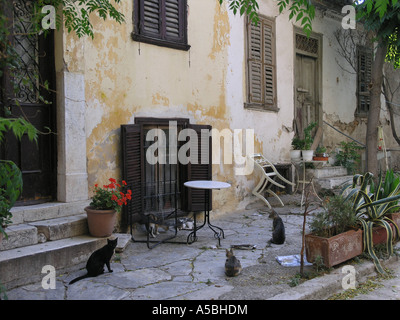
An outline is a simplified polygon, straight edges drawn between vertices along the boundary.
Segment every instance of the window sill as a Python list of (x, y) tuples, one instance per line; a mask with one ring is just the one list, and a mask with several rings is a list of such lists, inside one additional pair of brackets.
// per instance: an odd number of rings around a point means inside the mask
[(255, 103), (244, 103), (244, 108), (250, 110), (254, 111), (271, 112), (279, 112), (280, 109), (274, 106), (267, 105), (263, 104)]
[(159, 39), (141, 35), (135, 34), (133, 31), (131, 35), (134, 41), (146, 43), (164, 47), (186, 51), (188, 51), (189, 50), (191, 46), (187, 44), (164, 40)]

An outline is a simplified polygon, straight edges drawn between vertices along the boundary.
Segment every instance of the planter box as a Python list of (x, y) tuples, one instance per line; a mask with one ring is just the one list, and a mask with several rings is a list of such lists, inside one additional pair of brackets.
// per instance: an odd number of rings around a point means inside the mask
[(396, 213), (389, 214), (391, 215), (389, 216), (398, 227), (400, 230), (400, 212), (398, 212)]
[(362, 230), (351, 230), (329, 238), (319, 237), (311, 234), (305, 235), (306, 257), (309, 262), (314, 262), (319, 255), (323, 258), (323, 264), (328, 268), (360, 255), (363, 251)]
[[(373, 242), (374, 246), (378, 244), (386, 243), (387, 239), (387, 232), (385, 228), (380, 226), (376, 227), (374, 227), (372, 231), (373, 238)], [(395, 228), (391, 223), (391, 227), (394, 235), (396, 234)]]

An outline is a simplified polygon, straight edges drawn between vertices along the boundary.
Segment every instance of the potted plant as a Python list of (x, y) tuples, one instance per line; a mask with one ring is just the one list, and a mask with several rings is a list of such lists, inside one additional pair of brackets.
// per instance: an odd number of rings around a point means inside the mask
[(362, 147), (358, 145), (354, 142), (349, 142), (341, 141), (339, 150), (335, 154), (335, 165), (342, 166), (346, 168), (349, 174), (354, 174), (357, 167), (359, 167), (361, 157), (358, 151), (362, 149)]
[(316, 214), (312, 220), (308, 223), (311, 232), (305, 236), (306, 257), (309, 262), (314, 262), (318, 257), (322, 257), (322, 263), (328, 268), (343, 262), (363, 253), (362, 238), (362, 231), (357, 226), (357, 220), (354, 214), (352, 205), (346, 201), (342, 196), (338, 195), (326, 199), (323, 211)]
[(132, 191), (128, 188), (125, 194), (121, 189), (126, 186), (126, 182), (122, 180), (122, 186), (114, 179), (110, 177), (108, 186), (104, 184), (102, 188), (96, 184), (94, 190), (94, 195), (89, 206), (85, 208), (87, 215), (89, 232), (92, 236), (99, 237), (107, 237), (111, 235), (115, 226), (116, 216), (121, 210), (122, 206), (127, 204), (127, 200), (131, 200)]
[(304, 140), (296, 136), (294, 136), (291, 144), (293, 149), (290, 152), (291, 159), (294, 161), (302, 159), (301, 158), (301, 150), (304, 149)]
[[(382, 190), (382, 179), (380, 179), (376, 188), (372, 186), (373, 173), (368, 172), (364, 175), (357, 174), (353, 178), (353, 182), (349, 191), (345, 199), (351, 203), (357, 219), (362, 226), (363, 232), (363, 244), (364, 248), (369, 254), (373, 260), (377, 270), (380, 273), (385, 273), (374, 251), (374, 238), (379, 237), (376, 227), (383, 228), (386, 239), (386, 247), (389, 255), (393, 255), (393, 241), (400, 237), (399, 227), (393, 221), (389, 216), (390, 211), (399, 207), (398, 202), (400, 198), (400, 184), (398, 183), (387, 195), (383, 195)], [(375, 240), (375, 243), (379, 242)]]
[(326, 147), (322, 146), (318, 146), (315, 152), (315, 157), (314, 155), (313, 160), (318, 161), (328, 161), (328, 155), (326, 153)]
[(306, 161), (312, 161), (313, 157), (313, 150), (311, 150), (311, 147), (313, 143), (312, 130), (316, 127), (317, 123), (315, 122), (311, 122), (304, 130), (304, 148), (302, 151), (303, 160)]

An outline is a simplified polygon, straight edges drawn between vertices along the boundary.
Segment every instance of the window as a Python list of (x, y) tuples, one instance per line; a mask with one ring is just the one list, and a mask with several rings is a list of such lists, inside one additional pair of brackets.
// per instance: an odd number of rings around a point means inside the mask
[(249, 22), (247, 24), (247, 90), (248, 94), (246, 108), (253, 108), (263, 110), (278, 111), (276, 97), (276, 88), (275, 35), (275, 21), (261, 17), (257, 25)]
[[(210, 180), (212, 176), (212, 144), (211, 135), (207, 136), (209, 142), (203, 144), (201, 131), (206, 130), (210, 133), (212, 128), (208, 125), (190, 124), (189, 119), (177, 118), (135, 118), (135, 124), (121, 125), (122, 167), (122, 176), (135, 195), (126, 210), (127, 217), (137, 214), (146, 214), (150, 212), (161, 211), (168, 208), (174, 199), (175, 190), (177, 190), (177, 201), (178, 209), (184, 211), (204, 211), (204, 200), (205, 195), (203, 190), (184, 188), (183, 183), (190, 180)], [(196, 132), (198, 145), (189, 149), (197, 155), (198, 159), (197, 163), (170, 163), (168, 157), (166, 163), (158, 163), (152, 164), (147, 161), (146, 153), (152, 142), (147, 141), (147, 133), (152, 129), (160, 129), (165, 133), (166, 141), (166, 147), (175, 146), (179, 149), (183, 145), (193, 141), (169, 141), (170, 121), (176, 121), (178, 133), (183, 129), (191, 129)], [(201, 155), (204, 147), (208, 148), (209, 163), (201, 163)], [(212, 207), (212, 202), (209, 198), (210, 211)], [(169, 155), (169, 151), (164, 154)]]
[(357, 49), (358, 69), (357, 76), (357, 107), (356, 114), (357, 116), (366, 117), (368, 113), (370, 105), (370, 92), (369, 88), (371, 80), (372, 53), (372, 49), (367, 47), (362, 46), (358, 46)]
[(133, 40), (182, 50), (187, 50), (191, 47), (187, 43), (187, 0), (134, 0), (134, 30), (132, 34)]

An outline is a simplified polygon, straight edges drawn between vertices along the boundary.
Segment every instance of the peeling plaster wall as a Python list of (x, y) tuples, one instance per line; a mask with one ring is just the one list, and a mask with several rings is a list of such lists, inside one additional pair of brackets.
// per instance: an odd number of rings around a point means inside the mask
[[(188, 43), (192, 46), (188, 52), (136, 42), (131, 40), (133, 1), (122, 1), (118, 9), (125, 14), (126, 22), (121, 25), (94, 17), (95, 39), (78, 39), (72, 35), (65, 35), (64, 48), (64, 68), (70, 72), (84, 75), (86, 152), (89, 196), (95, 183), (104, 183), (110, 177), (120, 178), (120, 125), (134, 122), (135, 117), (160, 117), (164, 118), (181, 117), (189, 118), (191, 123), (208, 124), (217, 130), (254, 129), (254, 151), (262, 153), (273, 162), (290, 162), (289, 152), (293, 135), (294, 99), (294, 29), (287, 12), (280, 15), (275, 1), (259, 1), (261, 14), (276, 19), (277, 73), (277, 92), (279, 112), (263, 112), (245, 109), (246, 93), (246, 42), (244, 17), (236, 16), (215, 0), (188, 0)], [(323, 34), (323, 68), (322, 73), (323, 91), (321, 100), (324, 120), (339, 127), (356, 138), (363, 140), (366, 125), (354, 119), (356, 78), (338, 67), (333, 31), (340, 26), (340, 21), (329, 21), (319, 11), (313, 25), (314, 32)], [(232, 184), (232, 188), (213, 193), (214, 211), (227, 212), (242, 208), (250, 201), (254, 200), (250, 195), (255, 182), (254, 175), (240, 176), (234, 174), (235, 164), (213, 164), (213, 179), (227, 181)], [(324, 144), (334, 147), (342, 138), (330, 129), (324, 126)]]

